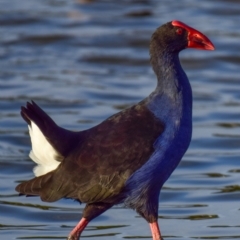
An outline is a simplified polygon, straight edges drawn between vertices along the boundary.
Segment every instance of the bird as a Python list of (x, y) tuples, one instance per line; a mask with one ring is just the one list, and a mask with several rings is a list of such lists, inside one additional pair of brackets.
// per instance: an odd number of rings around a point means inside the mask
[(82, 233), (90, 221), (118, 203), (134, 210), (149, 223), (153, 240), (163, 240), (158, 223), (159, 196), (163, 185), (177, 166), (187, 150), (191, 141), (192, 133), (192, 91), (188, 78), (180, 64), (179, 55), (180, 51), (189, 48), (204, 50), (215, 50), (214, 45), (206, 35), (178, 20), (174, 20), (164, 24), (156, 29), (150, 40), (150, 62), (157, 79), (157, 86), (149, 96), (128, 108), (116, 113), (92, 128), (75, 132), (60, 127), (33, 101), (27, 102), (25, 107), (21, 107), (21, 115), (28, 125), (32, 148), (29, 155), (32, 160), (37, 164), (33, 170), (35, 177), (16, 186), (16, 190), (20, 195), (40, 196), (41, 200), (47, 202), (53, 202), (63, 198), (70, 198), (86, 204), (79, 222), (68, 235), (67, 240), (79, 240)]

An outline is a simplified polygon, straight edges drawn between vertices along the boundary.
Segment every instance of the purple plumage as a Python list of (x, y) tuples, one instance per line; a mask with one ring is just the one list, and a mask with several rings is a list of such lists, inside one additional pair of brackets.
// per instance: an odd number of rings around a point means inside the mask
[(213, 50), (214, 46), (208, 38), (196, 30), (178, 21), (173, 21), (163, 25), (156, 30), (151, 38), (150, 49), (151, 64), (158, 80), (157, 88), (146, 98), (139, 103), (110, 117), (95, 127), (81, 132), (72, 132), (57, 126), (53, 120), (34, 102), (28, 103), (26, 107), (22, 107), (21, 114), (28, 125), (33, 148), (29, 156), (38, 164), (34, 171), (36, 177), (17, 186), (16, 190), (22, 194), (40, 196), (43, 201), (52, 202), (64, 198), (71, 198), (86, 203), (82, 219), (69, 235), (68, 240), (78, 240), (83, 230), (91, 220), (116, 204), (123, 203), (127, 206), (134, 209), (149, 222), (152, 234), (153, 240), (161, 240), (161, 234), (157, 223), (158, 213), (158, 199), (161, 188), (178, 164), (190, 144), (192, 128), (192, 93), (188, 79), (180, 64), (178, 56), (179, 52), (187, 47), (209, 50)]

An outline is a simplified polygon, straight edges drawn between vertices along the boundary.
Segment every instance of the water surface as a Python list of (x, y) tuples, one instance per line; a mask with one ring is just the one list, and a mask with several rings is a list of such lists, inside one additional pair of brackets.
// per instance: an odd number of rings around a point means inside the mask
[[(160, 197), (159, 220), (161, 230), (165, 239), (240, 239), (240, 78), (240, 32), (239, 28), (240, 14), (240, 2), (235, 0), (203, 1), (186, 0), (178, 1), (131, 0), (113, 1), (75, 0), (13, 1), (1, 0), (0, 5), (0, 183), (0, 239), (65, 239), (69, 232), (79, 220), (84, 206), (70, 200), (63, 200), (53, 203), (44, 203), (37, 197), (19, 197), (14, 188), (19, 182), (33, 177), (32, 169), (34, 165), (29, 158), (30, 142), (26, 125), (19, 115), (20, 106), (33, 99), (60, 125), (68, 129), (79, 130), (94, 126), (109, 116), (139, 101), (148, 95), (156, 87), (156, 79), (149, 64), (148, 44), (151, 34), (160, 25), (174, 19), (180, 20), (203, 32), (212, 40), (216, 47), (215, 52), (191, 50), (187, 50), (181, 53), (181, 62), (191, 82), (194, 98), (193, 121), (194, 131), (191, 145), (179, 166), (164, 186)], [(148, 224), (133, 211), (120, 206), (116, 206), (91, 222), (82, 235), (82, 239), (151, 239)]]

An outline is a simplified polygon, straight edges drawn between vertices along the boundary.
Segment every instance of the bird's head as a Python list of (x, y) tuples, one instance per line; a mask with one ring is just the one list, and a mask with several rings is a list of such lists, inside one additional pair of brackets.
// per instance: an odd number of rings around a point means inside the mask
[(179, 52), (184, 49), (187, 48), (192, 48), (204, 50), (214, 50), (214, 46), (212, 42), (203, 34), (195, 29), (190, 27), (187, 25), (179, 21), (175, 20), (170, 22), (169, 22), (161, 26), (153, 33), (151, 42), (156, 46), (156, 45), (160, 46), (162, 51), (166, 50), (169, 52)]

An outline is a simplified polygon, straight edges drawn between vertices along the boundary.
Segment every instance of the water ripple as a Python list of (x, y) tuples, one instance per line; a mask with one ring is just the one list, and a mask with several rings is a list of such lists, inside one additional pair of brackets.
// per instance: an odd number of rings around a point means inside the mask
[[(65, 239), (67, 235), (80, 219), (84, 206), (73, 201), (64, 199), (54, 203), (44, 203), (37, 197), (28, 197), (18, 196), (14, 189), (17, 183), (33, 177), (32, 169), (34, 165), (29, 159), (30, 142), (27, 127), (19, 114), (20, 107), (32, 99), (45, 109), (59, 125), (74, 130), (82, 130), (93, 126), (117, 111), (124, 109), (139, 101), (149, 94), (156, 87), (156, 79), (150, 66), (148, 45), (152, 32), (160, 25), (173, 19), (181, 20), (205, 33), (215, 43), (216, 51), (212, 52), (189, 50), (181, 53), (181, 62), (190, 80), (193, 90), (194, 101), (193, 108), (193, 137), (191, 145), (179, 166), (164, 186), (160, 195), (159, 222), (164, 239), (172, 240), (177, 239), (239, 239), (240, 159), (240, 95), (239, 66), (240, 60), (239, 1), (233, 0), (208, 1), (138, 0), (109, 1), (101, 0), (60, 0), (33, 1), (1, 0), (0, 7), (0, 161), (0, 225), (1, 239)], [(134, 212), (121, 206), (116, 206), (91, 222), (84, 232), (82, 238), (97, 239), (133, 239), (151, 238), (148, 224)]]

